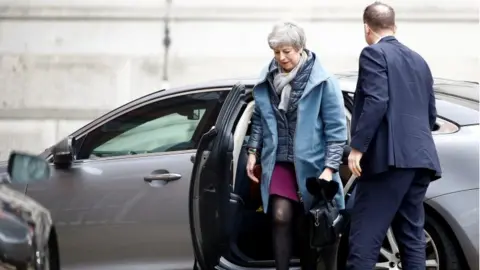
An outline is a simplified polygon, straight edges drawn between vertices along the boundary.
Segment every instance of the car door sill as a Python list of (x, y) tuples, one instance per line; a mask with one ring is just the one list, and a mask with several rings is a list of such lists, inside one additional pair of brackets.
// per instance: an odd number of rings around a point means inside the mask
[[(267, 268), (257, 267), (245, 267), (236, 265), (230, 262), (226, 259), (223, 257), (221, 257), (220, 260), (219, 265), (215, 268), (218, 270), (275, 270), (275, 268), (270, 268), (272, 267)], [(298, 267), (291, 267), (288, 269), (293, 270), (299, 270), (302, 268)]]

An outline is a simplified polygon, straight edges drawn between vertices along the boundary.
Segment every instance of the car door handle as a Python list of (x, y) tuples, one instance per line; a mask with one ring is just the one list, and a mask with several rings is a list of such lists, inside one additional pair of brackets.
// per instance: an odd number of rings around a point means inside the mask
[(144, 177), (144, 181), (148, 182), (157, 181), (172, 181), (177, 180), (181, 178), (181, 175), (176, 173), (153, 173), (149, 175)]

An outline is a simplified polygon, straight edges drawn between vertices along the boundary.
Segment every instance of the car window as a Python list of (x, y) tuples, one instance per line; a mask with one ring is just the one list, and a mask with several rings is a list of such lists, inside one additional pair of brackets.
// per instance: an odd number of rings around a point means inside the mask
[(195, 149), (201, 135), (209, 129), (214, 124), (222, 103), (228, 91), (211, 91), (202, 93), (188, 94), (174, 97), (150, 103), (125, 113), (107, 122), (88, 134), (81, 144), (81, 148), (77, 152), (77, 159), (94, 159), (106, 157), (178, 151)]
[[(445, 119), (443, 119), (439, 116), (438, 118), (437, 116), (436, 122), (432, 131), (433, 134), (448, 133), (454, 132), (454, 131), (458, 130), (458, 127)], [(446, 95), (435, 93), (435, 96), (438, 103), (438, 100), (448, 100), (452, 101), (456, 97), (446, 97)], [(354, 95), (355, 94), (350, 93), (348, 95), (353, 101)], [(348, 122), (348, 127), (350, 131), (350, 127), (351, 123), (349, 122)], [(470, 102), (471, 103), (473, 101), (465, 101), (466, 103)], [(351, 139), (349, 136), (349, 140)], [(456, 101), (459, 102), (461, 101)]]
[[(124, 152), (129, 152), (139, 153), (156, 151), (159, 152), (164, 151), (173, 145), (189, 142), (191, 139), (200, 119), (204, 115), (205, 109), (192, 109), (197, 115), (190, 120), (188, 116), (182, 115), (177, 111), (172, 113), (136, 126), (124, 132), (93, 149), (92, 154), (98, 156), (104, 155), (101, 153)], [(119, 125), (120, 129), (125, 128), (126, 123)], [(184, 150), (193, 148), (193, 146), (187, 145)], [(168, 130), (168, 132), (159, 132), (163, 130)]]

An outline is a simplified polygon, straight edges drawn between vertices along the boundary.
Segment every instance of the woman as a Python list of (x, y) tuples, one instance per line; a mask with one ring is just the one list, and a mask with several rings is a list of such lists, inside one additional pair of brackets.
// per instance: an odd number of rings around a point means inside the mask
[[(254, 88), (253, 92), (255, 107), (252, 123), (252, 130), (248, 145), (249, 156), (247, 166), (247, 173), (252, 180), (260, 183), (264, 213), (272, 213), (273, 221), (273, 235), (275, 250), (275, 258), (277, 269), (288, 269), (292, 251), (292, 229), (294, 219), (300, 224), (301, 236), (307, 233), (305, 218), (312, 204), (312, 197), (306, 189), (306, 178), (316, 176), (324, 179), (337, 181), (341, 187), (335, 198), (337, 205), (340, 209), (344, 208), (343, 188), (338, 172), (345, 143), (347, 139), (347, 130), (342, 93), (333, 77), (324, 70), (315, 54), (305, 48), (306, 39), (303, 29), (292, 23), (286, 22), (275, 26), (268, 37), (268, 43), (275, 56), (261, 74), (261, 80)], [(310, 249), (308, 236), (301, 238), (301, 259), (302, 269), (315, 269), (315, 252)], [(262, 168), (261, 181), (254, 176), (254, 167), (259, 156)]]

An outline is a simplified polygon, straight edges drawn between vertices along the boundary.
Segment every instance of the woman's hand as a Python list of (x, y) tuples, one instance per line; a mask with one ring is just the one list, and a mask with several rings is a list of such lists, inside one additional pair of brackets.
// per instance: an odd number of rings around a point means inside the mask
[(325, 168), (321, 175), (320, 174), (319, 179), (328, 180), (326, 181), (331, 181), (333, 177), (333, 173), (332, 169), (328, 168)]
[(250, 153), (248, 157), (247, 166), (246, 171), (247, 169), (247, 174), (251, 180), (257, 183), (259, 183), (259, 179), (254, 175), (254, 168), (256, 164), (256, 155), (252, 153)]

